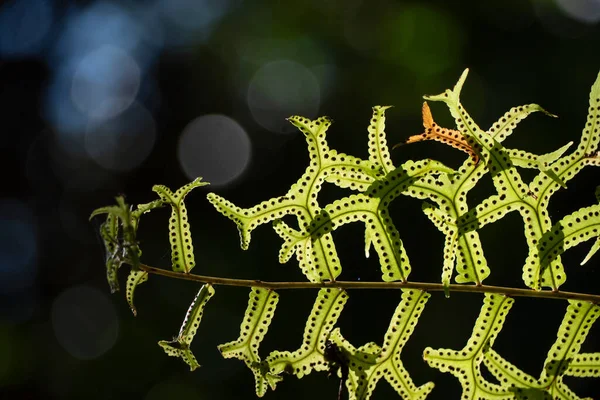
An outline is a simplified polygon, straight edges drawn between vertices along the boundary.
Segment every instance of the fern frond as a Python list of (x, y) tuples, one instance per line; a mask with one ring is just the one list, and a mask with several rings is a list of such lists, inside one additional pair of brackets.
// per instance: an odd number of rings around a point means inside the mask
[(135, 317), (137, 314), (137, 310), (134, 304), (134, 295), (136, 287), (148, 280), (148, 273), (144, 271), (140, 270), (136, 270), (132, 269), (129, 273), (126, 284), (126, 298), (130, 308)]
[(162, 347), (166, 354), (170, 356), (179, 357), (189, 366), (192, 371), (200, 366), (190, 348), (192, 342), (195, 336), (203, 315), (204, 309), (206, 305), (215, 292), (213, 287), (209, 284), (204, 284), (197, 294), (189, 307), (177, 337), (170, 341), (163, 340), (158, 342), (159, 346)]
[(299, 349), (293, 352), (285, 351), (272, 351), (265, 361), (269, 366), (270, 374), (279, 375), (283, 372), (293, 374), (300, 378), (309, 374), (312, 370), (323, 371), (327, 369), (327, 364), (324, 358), (325, 345), (330, 333), (338, 319), (349, 296), (343, 290), (325, 288), (320, 290), (306, 324), (302, 344)]
[(368, 139), (369, 161), (383, 169), (384, 175), (394, 170), (395, 166), (393, 165), (387, 144), (385, 129), (385, 111), (392, 106), (375, 106), (373, 109), (373, 113), (368, 130)]
[(430, 367), (436, 368), (443, 372), (449, 372), (458, 378), (463, 390), (461, 400), (482, 398), (489, 399), (509, 399), (514, 395), (501, 386), (486, 381), (481, 374), (480, 367), (484, 357), (484, 349), (492, 346), (495, 339), (502, 328), (507, 314), (514, 303), (513, 299), (498, 295), (486, 294), (482, 308), (473, 329), (472, 334), (464, 348), (458, 351), (449, 349), (434, 349), (427, 347), (423, 353), (423, 357)]
[[(600, 205), (591, 206), (583, 208), (565, 217), (555, 224), (540, 240), (538, 246), (539, 254), (536, 254), (528, 259), (532, 263), (539, 259), (539, 262), (542, 268), (549, 268), (550, 264), (561, 254), (570, 248), (591, 239), (600, 237)], [(587, 261), (595, 252), (594, 247), (584, 261)], [(594, 245), (597, 246), (598, 240)]]
[(346, 384), (350, 393), (350, 399), (365, 400), (370, 398), (379, 380), (384, 377), (403, 399), (425, 399), (434, 387), (432, 381), (417, 387), (404, 367), (401, 358), (402, 349), (412, 334), (430, 294), (417, 290), (402, 289), (402, 299), (395, 311), (387, 331), (381, 348), (374, 343), (369, 343), (357, 349), (342, 337), (338, 329), (333, 332), (330, 338), (335, 344), (341, 348), (348, 364), (349, 374)]
[(208, 185), (208, 182), (203, 182), (201, 176), (192, 182), (181, 187), (174, 193), (168, 188), (162, 185), (156, 185), (152, 188), (160, 197), (163, 203), (171, 206), (171, 215), (169, 221), (169, 240), (171, 244), (171, 249), (172, 267), (174, 271), (188, 273), (195, 267), (195, 262), (192, 242), (190, 228), (187, 217), (187, 210), (184, 203), (184, 200), (187, 194), (197, 187)]
[(258, 351), (259, 346), (267, 332), (276, 309), (279, 298), (278, 294), (273, 291), (254, 287), (250, 293), (248, 305), (242, 322), (240, 328), (240, 336), (236, 340), (218, 346), (218, 348), (224, 358), (236, 358), (242, 360), (253, 372), (255, 379), (255, 389), (258, 397), (262, 397), (267, 392), (267, 386), (274, 390), (277, 383), (283, 379), (280, 375), (273, 374), (268, 371), (268, 364), (261, 361)]
[(585, 340), (591, 327), (600, 315), (600, 306), (585, 302), (569, 301), (569, 305), (558, 331), (557, 339), (549, 351), (541, 374), (539, 379), (535, 379), (507, 361), (491, 348), (491, 344), (486, 346), (484, 362), (492, 374), (520, 399), (535, 393), (541, 398), (564, 400), (581, 400), (562, 380), (565, 375), (584, 377), (600, 376), (600, 356), (596, 353), (579, 354), (580, 346)]

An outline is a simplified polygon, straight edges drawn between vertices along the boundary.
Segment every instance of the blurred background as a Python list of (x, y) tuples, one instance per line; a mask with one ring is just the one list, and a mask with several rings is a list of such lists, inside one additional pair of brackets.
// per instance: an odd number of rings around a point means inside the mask
[[(212, 185), (192, 191), (187, 200), (199, 274), (266, 280), (304, 280), (295, 260), (280, 266), (276, 257), (281, 241), (268, 225), (255, 230), (249, 251), (241, 251), (235, 225), (212, 209), (205, 196), (211, 190), (244, 207), (284, 193), (303, 173), (308, 161), (304, 137), (284, 119), (293, 114), (314, 118), (326, 114), (335, 120), (327, 136), (332, 149), (367, 158), (367, 127), (373, 105), (394, 105), (387, 113), (387, 138), (391, 145), (423, 131), (420, 113), (423, 94), (436, 94), (453, 85), (465, 67), (471, 68), (461, 100), (482, 127), (487, 128), (510, 107), (535, 101), (561, 118), (531, 115), (504, 144), (537, 153), (551, 152), (571, 140), (577, 142), (586, 117), (589, 89), (600, 69), (600, 0), (408, 1), (315, 0), (299, 1), (186, 0), (108, 1), (20, 0), (0, 3), (0, 165), (4, 176), (0, 201), (0, 398), (5, 399), (202, 399), (255, 398), (252, 373), (238, 360), (222, 360), (215, 346), (237, 338), (249, 290), (217, 286), (192, 347), (203, 367), (191, 373), (182, 361), (166, 356), (156, 343), (175, 335), (198, 285), (154, 276), (136, 291), (138, 317), (132, 315), (121, 292), (111, 296), (105, 278), (103, 250), (96, 234), (100, 221), (87, 221), (91, 211), (124, 193), (132, 204), (153, 201), (152, 184), (163, 184), (175, 189), (200, 175)], [(435, 292), (403, 354), (403, 362), (418, 386), (432, 380), (437, 384), (430, 399), (456, 399), (461, 395), (457, 379), (427, 367), (421, 357), (424, 347), (463, 348), (479, 310), (482, 295), (454, 294), (448, 299)], [(494, 348), (528, 373), (538, 377), (567, 305), (563, 301), (518, 299)], [(437, 282), (441, 273), (443, 237), (424, 216), (416, 199), (399, 198), (391, 209), (413, 265), (411, 280)], [(521, 287), (521, 268), (527, 253), (519, 215), (512, 214), (480, 232), (492, 274), (485, 283)], [(371, 340), (380, 343), (400, 296), (400, 292), (354, 291), (338, 323), (345, 337), (358, 346)], [(282, 291), (278, 311), (260, 351), (264, 358), (273, 348), (295, 350), (301, 343), (305, 316), (309, 314), (316, 291)], [(363, 259), (363, 228), (355, 223), (335, 232), (334, 237), (344, 269), (341, 280), (380, 280), (376, 257)], [(161, 209), (144, 216), (139, 235), (145, 263), (169, 269), (168, 210)], [(586, 169), (553, 199), (549, 214), (555, 219), (594, 202), (593, 188), (600, 182), (598, 170)], [(266, 399), (337, 398), (338, 381), (319, 372), (300, 380), (289, 376)], [(598, 258), (579, 268), (589, 243), (567, 252), (563, 258), (569, 276), (563, 290), (598, 293)], [(432, 156), (456, 168), (466, 155), (436, 143), (420, 143), (393, 150), (394, 163)], [(582, 396), (598, 396), (600, 386), (592, 379), (568, 379), (572, 389)], [(494, 192), (489, 178), (468, 195), (472, 206)], [(595, 325), (581, 351), (600, 351), (600, 328)], [(431, 104), (434, 117), (442, 126), (454, 126), (444, 105)], [(396, 398), (388, 383), (381, 381), (374, 392), (374, 399)], [(328, 186), (322, 190), (321, 205), (348, 193)]]

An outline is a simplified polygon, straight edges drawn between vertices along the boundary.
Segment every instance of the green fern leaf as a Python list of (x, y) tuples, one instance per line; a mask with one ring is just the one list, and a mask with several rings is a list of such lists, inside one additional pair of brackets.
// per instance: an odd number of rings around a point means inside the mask
[(202, 178), (198, 177), (192, 182), (180, 188), (174, 193), (168, 188), (162, 185), (156, 185), (152, 188), (160, 197), (163, 203), (171, 206), (171, 215), (169, 221), (169, 236), (171, 245), (172, 267), (173, 271), (189, 273), (195, 267), (195, 262), (191, 237), (190, 228), (187, 218), (187, 210), (184, 203), (184, 200), (187, 194), (197, 187), (208, 185), (208, 182), (202, 182)]
[(385, 111), (392, 106), (375, 106), (373, 109), (373, 115), (368, 128), (369, 137), (368, 135), (369, 161), (382, 168), (384, 173), (386, 174), (394, 170), (395, 168), (392, 162), (387, 143), (385, 131)]
[[(364, 191), (380, 174), (381, 168), (373, 163), (329, 149), (325, 135), (332, 121), (325, 117), (312, 121), (302, 117), (295, 116), (287, 119), (305, 135), (309, 151), (310, 163), (304, 174), (290, 189), (285, 195), (268, 200), (250, 208), (240, 208), (229, 201), (213, 193), (208, 193), (208, 199), (218, 211), (235, 222), (238, 228), (242, 249), (248, 249), (252, 230), (261, 225), (284, 217), (291, 214), (296, 216), (300, 228), (307, 226), (321, 210), (316, 199), (323, 183), (330, 182), (340, 186)], [(334, 245), (330, 234), (326, 234), (309, 244), (306, 240), (302, 241), (298, 240), (293, 247), (297, 250), (302, 245), (306, 248), (311, 247), (310, 251), (318, 261), (311, 268), (304, 264), (300, 267), (310, 281), (334, 280), (342, 272)], [(276, 232), (280, 234), (292, 231), (278, 229), (276, 225)], [(305, 231), (294, 235), (306, 238)], [(279, 259), (288, 260), (290, 255), (285, 252), (286, 256)]]
[(597, 378), (600, 377), (600, 353), (585, 353), (583, 354), (578, 354), (571, 360), (567, 369), (565, 370), (564, 375), (578, 377), (582, 378), (587, 377), (593, 377)]
[(596, 353), (579, 354), (580, 349), (588, 334), (591, 327), (600, 315), (600, 306), (586, 302), (569, 301), (569, 306), (558, 331), (557, 339), (549, 351), (540, 378), (536, 379), (521, 370), (504, 359), (490, 347), (486, 345), (484, 361), (490, 372), (512, 392), (516, 394), (518, 398), (525, 398), (532, 393), (536, 393), (539, 397), (560, 400), (577, 400), (581, 399), (562, 381), (565, 375), (581, 377), (595, 377), (600, 376), (600, 354)]
[(236, 358), (242, 360), (253, 372), (255, 379), (255, 389), (258, 397), (263, 397), (267, 390), (267, 385), (273, 390), (275, 390), (276, 384), (284, 378), (268, 372), (268, 364), (261, 361), (258, 351), (259, 346), (267, 332), (275, 311), (279, 298), (276, 292), (269, 290), (257, 288), (252, 288), (247, 308), (240, 329), (240, 334), (239, 339), (217, 346), (224, 358)]
[(506, 316), (515, 300), (499, 295), (486, 294), (482, 308), (476, 322), (471, 336), (464, 348), (459, 351), (447, 349), (434, 349), (427, 347), (424, 352), (423, 357), (430, 367), (436, 368), (443, 372), (449, 372), (458, 378), (463, 390), (461, 400), (482, 398), (489, 399), (507, 399), (513, 396), (502, 387), (486, 381), (481, 374), (480, 367), (484, 357), (484, 349), (492, 346), (495, 339), (502, 328)]
[(203, 315), (204, 309), (206, 305), (215, 292), (213, 287), (209, 284), (204, 284), (197, 294), (189, 307), (179, 332), (178, 336), (171, 341), (164, 340), (157, 342), (169, 356), (179, 357), (183, 359), (189, 366), (192, 371), (200, 366), (190, 348), (190, 346), (195, 336)]
[[(538, 259), (542, 268), (548, 268), (555, 259), (561, 254), (570, 248), (583, 242), (600, 236), (600, 205), (591, 206), (583, 208), (565, 217), (555, 224), (540, 240), (538, 246), (539, 253), (529, 257), (535, 259), (529, 262), (533, 263)], [(598, 240), (597, 240), (586, 258), (584, 262), (588, 260), (595, 252), (597, 246)]]
[[(437, 216), (434, 225), (445, 235), (444, 260), (442, 275), (442, 283), (448, 287), (455, 267), (458, 274), (455, 279), (459, 283), (473, 283), (480, 284), (489, 275), (490, 271), (483, 253), (477, 230), (479, 222), (470, 217), (466, 200), (468, 193), (485, 173), (485, 165), (481, 163), (475, 164), (472, 158), (466, 160), (457, 172), (437, 177), (426, 176), (412, 185), (406, 193), (410, 196), (421, 199), (428, 199), (436, 203), (438, 207)], [(431, 207), (428, 211), (423, 210), (431, 218)]]
[[(332, 231), (345, 224), (357, 221), (365, 222), (367, 234), (379, 256), (382, 272), (382, 280), (387, 281), (406, 280), (411, 268), (404, 248), (398, 232), (389, 217), (387, 209), (391, 201), (407, 190), (409, 186), (421, 176), (432, 173), (447, 172), (452, 170), (440, 163), (429, 160), (423, 160), (416, 162), (408, 161), (382, 179), (377, 181), (363, 194), (356, 194), (338, 200), (326, 206), (314, 219), (306, 229), (305, 236), (313, 241), (313, 246), (319, 242), (313, 239), (328, 236)], [(342, 270), (336, 257), (329, 265), (333, 265), (334, 271)], [(317, 259), (313, 264), (319, 264)], [(286, 242), (294, 239), (288, 238)]]
[(324, 358), (326, 341), (342, 310), (348, 298), (346, 292), (339, 289), (326, 288), (320, 290), (306, 324), (302, 344), (299, 349), (293, 352), (285, 351), (273, 351), (266, 359), (271, 374), (279, 375), (283, 372), (293, 374), (300, 378), (309, 374), (312, 370), (323, 371), (327, 369), (327, 363)]
[(132, 312), (136, 317), (137, 313), (136, 308), (134, 304), (134, 293), (137, 286), (147, 281), (148, 279), (148, 273), (144, 271), (140, 270), (136, 270), (132, 269), (129, 274), (127, 279), (126, 288), (126, 298)]
[[(565, 157), (556, 159), (566, 150), (566, 146), (545, 156), (539, 156), (533, 164), (542, 171), (530, 185), (526, 185), (518, 173), (508, 153), (495, 138), (502, 139), (508, 135), (497, 131), (489, 133), (480, 129), (460, 104), (459, 96), (468, 71), (465, 70), (455, 87), (438, 96), (425, 96), (431, 100), (445, 102), (455, 120), (459, 130), (474, 150), (481, 153), (492, 178), (501, 202), (513, 202), (512, 210), (518, 210), (525, 223), (525, 233), (530, 251), (530, 256), (534, 256), (536, 245), (540, 238), (551, 226), (547, 211), (548, 189), (555, 190), (566, 183), (568, 176), (562, 176), (564, 168), (556, 165), (565, 165)], [(541, 286), (550, 287), (555, 291), (567, 278), (559, 258), (554, 260), (550, 268), (545, 268), (530, 257), (529, 262), (523, 266), (523, 279), (527, 286), (539, 290)], [(527, 106), (522, 106), (508, 112), (492, 129), (501, 129), (503, 123), (511, 132), (516, 123), (533, 111), (541, 111), (551, 116), (540, 107), (534, 104)], [(543, 186), (545, 190), (539, 190)], [(504, 212), (509, 210), (505, 207)]]
[(357, 349), (342, 337), (337, 328), (330, 337), (331, 341), (341, 348), (347, 361), (350, 372), (346, 384), (349, 390), (351, 399), (369, 399), (379, 380), (384, 377), (403, 399), (425, 399), (435, 385), (431, 381), (418, 387), (413, 382), (409, 374), (404, 367), (401, 360), (401, 353), (404, 346), (412, 334), (426, 303), (430, 297), (428, 293), (417, 290), (402, 289), (402, 299), (396, 309), (384, 338), (384, 344), (381, 348), (373, 343), (369, 343)]

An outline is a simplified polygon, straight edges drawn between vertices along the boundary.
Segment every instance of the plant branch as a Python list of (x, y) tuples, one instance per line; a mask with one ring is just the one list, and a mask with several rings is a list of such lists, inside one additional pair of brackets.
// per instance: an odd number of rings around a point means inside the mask
[[(272, 282), (257, 280), (237, 279), (198, 275), (167, 270), (140, 264), (138, 268), (151, 274), (161, 275), (172, 278), (224, 286), (257, 287), (275, 290), (286, 289), (315, 289), (329, 287), (348, 289), (395, 289), (408, 288), (426, 291), (445, 291), (444, 285), (437, 283), (407, 282), (380, 282), (346, 281), (329, 281), (320, 283), (306, 282)], [(600, 303), (600, 295), (571, 292), (555, 291), (537, 291), (528, 289), (482, 285), (478, 286), (474, 285), (450, 284), (448, 288), (450, 292), (489, 293), (501, 294), (511, 297), (528, 297), (575, 300)]]

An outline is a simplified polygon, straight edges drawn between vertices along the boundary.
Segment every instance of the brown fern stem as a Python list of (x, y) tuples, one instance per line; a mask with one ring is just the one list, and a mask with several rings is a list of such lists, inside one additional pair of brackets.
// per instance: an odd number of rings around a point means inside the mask
[[(417, 289), (424, 291), (445, 291), (444, 285), (439, 283), (407, 282), (377, 282), (355, 281), (338, 281), (317, 283), (309, 282), (271, 282), (267, 281), (227, 278), (198, 275), (167, 270), (140, 264), (139, 268), (151, 274), (161, 275), (166, 277), (216, 285), (247, 287), (258, 287), (275, 290), (288, 289), (314, 289), (331, 287), (347, 289), (400, 289), (404, 288)], [(480, 285), (450, 284), (448, 288), (449, 292), (489, 293), (500, 294), (511, 297), (529, 297), (586, 301), (594, 303), (600, 303), (600, 295), (570, 292), (542, 290), (538, 291), (529, 289)]]

